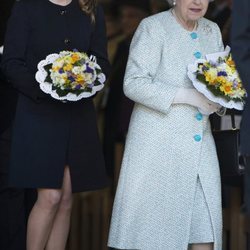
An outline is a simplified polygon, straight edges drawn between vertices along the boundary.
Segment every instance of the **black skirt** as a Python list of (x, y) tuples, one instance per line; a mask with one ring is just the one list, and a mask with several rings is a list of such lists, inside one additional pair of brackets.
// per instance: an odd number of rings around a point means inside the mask
[(64, 170), (65, 166), (69, 165), (73, 192), (78, 192), (98, 189), (104, 187), (108, 184), (107, 181), (102, 150), (97, 131), (96, 118), (95, 110), (92, 99), (84, 99), (80, 101), (63, 103), (52, 98), (46, 99), (39, 103), (35, 102), (21, 94), (20, 94), (17, 106), (16, 115), (14, 123), (10, 165), (10, 172), (9, 185), (13, 187), (34, 188), (45, 188), (60, 189), (62, 185)]

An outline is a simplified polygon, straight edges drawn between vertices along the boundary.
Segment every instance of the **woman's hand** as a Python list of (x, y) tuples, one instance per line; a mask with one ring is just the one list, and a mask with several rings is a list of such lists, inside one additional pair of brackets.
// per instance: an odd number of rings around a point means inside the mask
[(213, 102), (208, 99), (202, 94), (195, 89), (187, 88), (180, 88), (177, 92), (176, 97), (175, 95), (174, 101), (173, 103), (177, 104), (179, 103), (193, 105), (191, 106), (197, 107), (200, 112), (205, 115), (209, 115), (215, 112), (221, 108), (222, 107), (218, 104)]

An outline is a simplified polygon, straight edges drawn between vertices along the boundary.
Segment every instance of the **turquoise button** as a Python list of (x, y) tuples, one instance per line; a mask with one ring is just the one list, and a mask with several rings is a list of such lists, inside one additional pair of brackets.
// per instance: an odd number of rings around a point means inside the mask
[(201, 52), (195, 52), (194, 55), (197, 59), (200, 59), (201, 57)]
[(192, 39), (197, 39), (198, 37), (197, 33), (196, 32), (192, 32), (190, 35)]
[(199, 135), (195, 135), (194, 138), (195, 141), (197, 142), (201, 141), (201, 136)]
[(200, 121), (203, 119), (203, 115), (201, 113), (197, 113), (199, 114), (196, 114), (196, 118), (199, 122)]

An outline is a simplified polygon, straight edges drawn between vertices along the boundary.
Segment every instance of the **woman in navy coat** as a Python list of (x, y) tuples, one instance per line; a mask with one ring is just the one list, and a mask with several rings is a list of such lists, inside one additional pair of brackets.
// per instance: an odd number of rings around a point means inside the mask
[(38, 199), (31, 212), (28, 224), (27, 250), (36, 250), (45, 249), (61, 250), (65, 248), (69, 227), (72, 202), (72, 192), (77, 192), (98, 189), (106, 186), (107, 182), (102, 153), (97, 131), (95, 110), (93, 105), (92, 98), (84, 99), (80, 101), (64, 103), (54, 99), (41, 91), (35, 79), (35, 74), (37, 70), (37, 64), (49, 54), (58, 53), (63, 50), (76, 50), (97, 56), (97, 62), (102, 68), (103, 72), (107, 73), (109, 66), (107, 58), (104, 16), (102, 10), (96, 4), (95, 0), (86, 1), (82, 0), (19, 0), (15, 4), (7, 29), (2, 67), (8, 79), (19, 92), (15, 121), (14, 122), (10, 169), (10, 186), (30, 188), (38, 188)]

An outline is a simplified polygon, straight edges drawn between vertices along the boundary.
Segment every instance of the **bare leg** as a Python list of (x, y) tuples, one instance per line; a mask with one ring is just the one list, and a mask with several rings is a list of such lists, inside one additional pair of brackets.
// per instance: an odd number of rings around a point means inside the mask
[(28, 222), (27, 233), (27, 250), (44, 250), (46, 244), (51, 230), (56, 213), (61, 199), (61, 191), (53, 189), (38, 189), (38, 198), (30, 214)]
[(49, 236), (49, 239), (46, 246), (46, 250), (61, 250), (65, 249), (66, 244), (68, 236), (70, 224), (71, 211), (72, 205), (72, 197), (71, 180), (70, 176), (69, 167), (65, 168), (63, 184), (62, 191), (62, 196), (56, 215), (51, 232)]
[(205, 244), (193, 244), (191, 248), (193, 250), (213, 250), (213, 243), (209, 243)]

